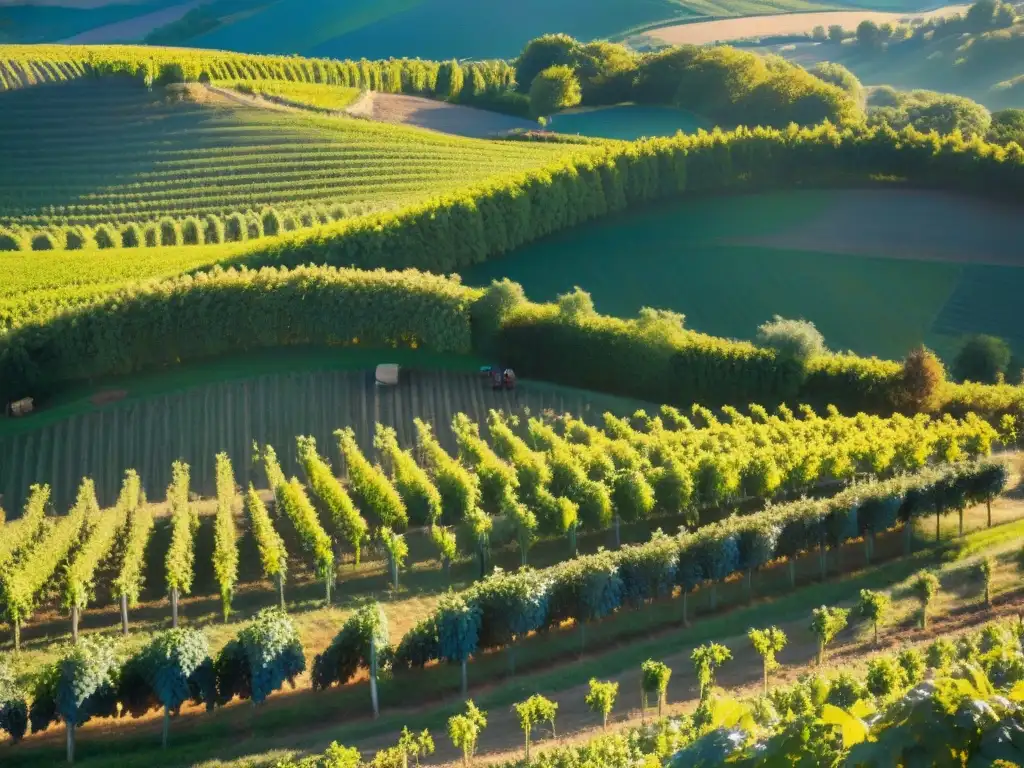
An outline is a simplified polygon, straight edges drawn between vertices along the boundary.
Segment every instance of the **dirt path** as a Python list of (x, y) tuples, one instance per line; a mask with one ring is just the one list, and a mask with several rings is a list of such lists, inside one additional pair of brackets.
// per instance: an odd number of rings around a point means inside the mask
[(880, 24), (886, 22), (897, 23), (904, 19), (946, 16), (966, 11), (967, 5), (954, 5), (928, 11), (899, 13), (862, 11), (816, 12), (753, 16), (742, 18), (730, 18), (670, 26), (655, 29), (638, 36), (648, 38), (656, 43), (676, 45), (685, 44), (701, 45), (711, 43), (770, 36), (797, 34), (809, 32), (816, 26), (839, 25), (847, 29), (854, 29), (861, 21), (870, 20)]
[(182, 18), (187, 12), (201, 4), (205, 0), (190, 0), (186, 2), (161, 9), (129, 19), (97, 27), (59, 41), (65, 44), (95, 44), (125, 42), (139, 42), (155, 29)]
[(537, 128), (537, 124), (532, 121), (476, 108), (407, 95), (367, 92), (345, 111), (350, 115), (364, 117), (382, 122), (408, 125), (473, 138), (486, 138), (506, 134), (516, 129), (530, 130)]

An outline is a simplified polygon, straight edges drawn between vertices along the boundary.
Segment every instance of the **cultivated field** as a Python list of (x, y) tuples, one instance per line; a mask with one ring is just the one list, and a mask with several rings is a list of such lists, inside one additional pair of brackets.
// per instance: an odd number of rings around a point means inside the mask
[[(951, 353), (962, 333), (983, 332), (1009, 338), (1018, 349), (1024, 349), (1024, 336), (1013, 316), (1013, 295), (1024, 287), (1024, 262), (1015, 241), (1020, 213), (1016, 208), (930, 193), (894, 191), (780, 192), (770, 195), (691, 200), (559, 235), (508, 256), (464, 271), (467, 282), (480, 285), (501, 274), (523, 283), (528, 293), (548, 300), (578, 284), (592, 293), (599, 311), (624, 314), (635, 312), (642, 306), (665, 306), (687, 314), (687, 325), (719, 335), (752, 339), (758, 325), (776, 314), (814, 321), (833, 349), (851, 349), (861, 354), (897, 357), (922, 339), (943, 353)], [(1004, 299), (992, 301), (992, 288)]]
[[(802, 0), (784, 0), (770, 3), (759, 0), (651, 0), (642, 4), (623, 0), (567, 0), (556, 4), (535, 0), (513, 7), (500, 4), (482, 5), (464, 0), (357, 0), (341, 6), (322, 0), (283, 0), (239, 21), (194, 39), (191, 45), (251, 52), (313, 55), (372, 59), (402, 56), (436, 59), (514, 57), (529, 39), (556, 29), (582, 40), (612, 37), (642, 25), (698, 16), (720, 16), (818, 9), (830, 5)], [(465, 28), (474, 30), (472, 36), (464, 33)]]
[(223, 214), (271, 206), (298, 210), (307, 206), (357, 205), (362, 210), (394, 205), (512, 169), (538, 165), (564, 152), (564, 148), (539, 145), (477, 143), (432, 133), (344, 119), (288, 114), (233, 104), (196, 87), (183, 93), (159, 88), (149, 92), (135, 83), (106, 79), (30, 88), (0, 94), (0, 226), (45, 227), (50, 225), (143, 222), (161, 218)]
[(379, 122), (408, 125), (454, 135), (477, 138), (495, 137), (516, 130), (536, 130), (537, 122), (485, 110), (407, 95), (367, 92), (346, 110), (353, 116), (363, 117)]
[(906, 22), (911, 18), (925, 18), (942, 17), (964, 12), (968, 5), (952, 5), (920, 12), (908, 5), (905, 11), (884, 11), (872, 10), (789, 13), (781, 15), (751, 16), (733, 19), (727, 18), (661, 27), (637, 36), (637, 41), (643, 42), (645, 37), (650, 42), (672, 45), (691, 44), (696, 45), (764, 37), (810, 33), (813, 27), (837, 25), (853, 30), (861, 21), (870, 20), (878, 24)]

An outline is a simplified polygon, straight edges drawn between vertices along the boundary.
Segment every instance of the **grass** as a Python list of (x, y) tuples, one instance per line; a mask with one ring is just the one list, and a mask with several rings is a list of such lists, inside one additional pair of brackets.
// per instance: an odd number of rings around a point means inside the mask
[[(1017, 566), (1011, 553), (1024, 529), (1024, 520), (967, 535), (958, 542), (864, 569), (858, 545), (846, 549), (839, 560), (844, 578), (787, 590), (785, 568), (768, 568), (755, 579), (759, 602), (744, 608), (742, 580), (719, 587), (720, 605), (732, 607), (725, 612), (702, 617), (687, 629), (679, 626), (679, 601), (660, 601), (636, 612), (626, 612), (592, 626), (587, 635), (589, 653), (579, 659), (579, 630), (568, 628), (528, 638), (515, 652), (519, 676), (508, 678), (508, 651), (486, 655), (472, 663), (469, 676), (474, 686), (496, 683), (473, 693), (478, 705), (494, 714), (484, 745), (495, 749), (515, 739), (508, 705), (538, 690), (564, 699), (558, 715), (562, 733), (579, 726), (579, 689), (591, 676), (624, 678), (625, 684), (617, 711), (628, 710), (635, 695), (631, 681), (641, 660), (660, 657), (676, 670), (669, 696), (678, 701), (691, 698), (686, 649), (711, 639), (731, 645), (737, 658), (718, 677), (723, 685), (748, 685), (758, 680), (759, 666), (744, 657), (753, 656), (741, 637), (750, 626), (783, 625), (791, 644), (782, 658), (792, 676), (813, 656), (814, 643), (805, 625), (811, 608), (824, 604), (850, 604), (862, 588), (891, 590), (895, 606), (885, 623), (884, 638), (898, 634), (912, 640), (920, 634), (908, 628), (914, 624), (916, 605), (908, 594), (907, 581), (916, 570), (935, 563), (936, 554), (946, 554), (948, 562), (938, 568), (944, 588), (931, 615), (950, 621), (980, 597), (972, 569), (974, 560), (949, 554), (974, 550), (983, 541), (987, 553), (997, 556), (995, 595), (1017, 589)], [(176, 744), (160, 758), (161, 766), (193, 764), (216, 753), (221, 760), (255, 756), (255, 765), (269, 765), (284, 750), (322, 749), (331, 740), (365, 745), (392, 738), (402, 725), (440, 730), (446, 718), (461, 705), (445, 696), (458, 690), (458, 670), (443, 665), (381, 683), (384, 716), (375, 721), (366, 720), (367, 686), (363, 682), (316, 695), (306, 690), (274, 696), (259, 712), (244, 706), (230, 707), (211, 717), (189, 711), (175, 727)], [(156, 720), (129, 727), (100, 721), (80, 731), (81, 766), (143, 766), (154, 758)], [(0, 746), (0, 759), (10, 766), (44, 765), (60, 747), (58, 732), (13, 748)], [(864, 641), (871, 630), (862, 622), (843, 632), (830, 657), (860, 663), (871, 650)], [(313, 636), (326, 642), (342, 615), (298, 615), (306, 640)], [(891, 556), (902, 548), (900, 533), (881, 540), (879, 552)], [(701, 590), (690, 602), (698, 613), (705, 609), (708, 590)], [(800, 563), (805, 579), (817, 568), (814, 556)], [(971, 525), (983, 524), (984, 507), (970, 514)], [(211, 642), (216, 648), (225, 633), (215, 628)], [(430, 702), (429, 710), (395, 710)], [(395, 606), (388, 605), (389, 619), (397, 615)]]
[[(902, 258), (923, 248), (948, 246), (942, 235), (900, 228), (901, 211), (949, 211), (960, 230), (991, 242), (1008, 233), (989, 231), (980, 218), (972, 229), (970, 213), (955, 214), (957, 201), (908, 196), (886, 207), (894, 232), (875, 237), (871, 231), (888, 233), (887, 222), (861, 222), (855, 206), (880, 202), (869, 193), (799, 192), (692, 199), (610, 219), (550, 237), (508, 256), (464, 270), (463, 277), (469, 285), (483, 285), (500, 276), (520, 282), (533, 300), (549, 300), (577, 285), (592, 293), (598, 311), (622, 316), (635, 314), (644, 305), (684, 312), (689, 327), (719, 336), (751, 339), (759, 325), (777, 314), (814, 321), (831, 348), (897, 360), (922, 340), (944, 355), (952, 352), (961, 333), (984, 332), (1013, 339), (1020, 335), (1019, 324), (1009, 318), (1015, 304), (1011, 301), (992, 302), (992, 291), (970, 288), (971, 276), (988, 269), (1001, 285), (1018, 286), (1024, 279), (1024, 269), (1016, 267), (985, 268), (945, 261)], [(819, 237), (800, 247), (785, 247), (784, 239), (824, 221)], [(861, 243), (870, 256), (843, 252)]]
[(364, 209), (394, 206), (505, 172), (539, 166), (565, 152), (565, 147), (523, 143), (502, 143), (452, 137), (411, 128), (242, 106), (214, 97), (201, 88), (146, 90), (134, 82), (105, 78), (99, 81), (90, 79), (0, 93), (0, 225), (39, 226), (152, 220), (164, 216), (222, 214), (271, 206), (286, 208), (358, 204)]
[[(557, 30), (584, 40), (611, 37), (636, 27), (671, 19), (685, 20), (696, 15), (729, 15), (822, 9), (833, 5), (805, 0), (664, 0), (566, 0), (554, 4), (540, 0), (525, 0), (516, 5), (484, 4), (463, 0), (357, 0), (341, 5), (324, 0), (281, 0), (258, 13), (191, 40), (191, 45), (241, 51), (371, 59), (404, 56), (441, 60), (453, 58), (514, 58), (529, 39)], [(473, 35), (463, 34), (465, 29), (473, 29)]]
[(694, 133), (700, 128), (709, 128), (710, 124), (705, 120), (686, 111), (668, 107), (657, 107), (632, 105), (617, 106), (566, 112), (557, 115), (549, 121), (548, 129), (561, 133), (572, 134), (611, 139), (636, 140), (643, 137), (674, 136), (677, 132)]
[(289, 105), (299, 106), (325, 112), (335, 112), (343, 110), (357, 100), (361, 93), (360, 89), (326, 84), (285, 81), (262, 81), (252, 82), (241, 81), (237, 82), (217, 82), (215, 85), (233, 88), (243, 93), (253, 93)]

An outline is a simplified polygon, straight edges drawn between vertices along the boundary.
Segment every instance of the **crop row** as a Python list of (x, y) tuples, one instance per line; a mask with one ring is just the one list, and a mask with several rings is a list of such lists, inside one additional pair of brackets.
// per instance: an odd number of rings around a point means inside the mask
[(104, 223), (92, 228), (85, 226), (52, 224), (38, 231), (21, 227), (0, 228), (0, 251), (32, 251), (157, 247), (166, 247), (240, 242), (266, 236), (272, 236), (337, 220), (346, 216), (359, 215), (373, 209), (370, 204), (342, 205), (279, 211), (268, 207), (258, 213), (250, 211), (222, 216), (211, 213), (202, 217), (188, 216), (180, 220), (165, 216), (156, 221), (141, 224), (132, 222), (120, 226)]
[[(387, 622), (378, 604), (367, 605), (350, 616), (327, 649), (313, 659), (310, 679), (315, 690), (349, 682), (361, 668), (369, 671), (374, 714), (378, 714), (376, 682), (383, 668), (397, 675), (435, 659), (461, 665), (465, 676), (468, 660), (490, 648), (510, 647), (527, 634), (571, 620), (582, 628), (624, 606), (639, 606), (681, 585), (684, 595), (697, 584), (724, 579), (726, 569), (757, 569), (764, 558), (837, 545), (857, 531), (858, 510), (878, 501), (897, 510), (890, 522), (948, 510), (998, 491), (1005, 477), (994, 464), (948, 466), (858, 489), (814, 507), (804, 502), (783, 506), (754, 518), (723, 521), (691, 535), (657, 536), (647, 545), (579, 558), (544, 571), (498, 572), (461, 594), (447, 593), (432, 616), (391, 647)], [(108, 641), (83, 641), (37, 674), (28, 695), (8, 683), (0, 694), (0, 725), (18, 741), (31, 723), (33, 734), (60, 720), (68, 726), (69, 758), (73, 759), (75, 728), (95, 716), (139, 715), (163, 708), (165, 747), (171, 716), (189, 699), (211, 710), (238, 697), (258, 704), (308, 668), (296, 625), (279, 609), (266, 609), (247, 625), (213, 659), (202, 631), (178, 628), (158, 635), (125, 660)], [(994, 624), (958, 643), (939, 639), (923, 654), (916, 650), (873, 659), (863, 681), (844, 673), (832, 679), (806, 680), (769, 692), (767, 675), (787, 639), (776, 627), (749, 632), (750, 642), (764, 659), (765, 695), (757, 707), (725, 717), (748, 726), (789, 729), (793, 718), (821, 718), (826, 704), (851, 710), (842, 720), (829, 719), (837, 728), (836, 738), (825, 741), (836, 751), (861, 741), (868, 750), (867, 726), (858, 720), (872, 711), (870, 696), (882, 705), (922, 679), (926, 666), (943, 671), (961, 659), (978, 665), (985, 674), (959, 672), (959, 705), (950, 707), (948, 689), (942, 711), (963, 728), (964, 741), (977, 745), (977, 720), (965, 716), (980, 709), (970, 698), (994, 693), (992, 684), (1010, 689), (1024, 677), (1018, 628)], [(674, 750), (724, 723), (715, 712), (714, 671), (732, 657), (726, 646), (711, 644), (697, 648), (692, 656), (700, 691), (700, 708), (672, 730)], [(849, 610), (824, 607), (814, 610), (810, 626), (824, 648), (846, 624)], [(657, 700), (660, 713), (672, 670), (651, 660), (642, 666), (644, 709), (649, 695)], [(557, 707), (539, 697), (532, 697), (533, 717), (525, 703), (517, 706), (529, 751), (530, 732), (538, 716), (553, 722)], [(618, 689), (592, 686), (588, 705), (606, 720)], [(880, 621), (886, 606), (885, 593), (861, 593), (861, 610), (869, 620)], [(923, 573), (914, 586), (925, 612), (939, 585), (934, 575)], [(927, 694), (934, 684), (909, 701), (926, 720), (937, 717)], [(751, 751), (758, 761), (774, 748), (791, 756), (794, 747), (783, 739), (782, 745), (770, 741)], [(460, 743), (459, 728), (449, 728), (470, 758), (484, 720), (480, 715), (470, 744)], [(726, 740), (734, 753), (748, 746), (749, 734), (735, 732)], [(892, 722), (906, 722), (906, 702)], [(705, 757), (713, 733), (699, 746)], [(766, 536), (771, 540), (768, 550), (756, 543)], [(173, 686), (159, 684), (168, 677), (181, 683)], [(877, 521), (877, 507), (867, 517)], [(888, 727), (881, 717), (874, 727)]]
[[(328, 602), (336, 568), (335, 553), (344, 547), (357, 553), (374, 539), (388, 550), (395, 587), (408, 552), (401, 533), (410, 523), (434, 529), (439, 561), (450, 562), (456, 555), (456, 525), (486, 574), (491, 545), (515, 541), (526, 565), (531, 544), (540, 536), (567, 536), (574, 556), (576, 531), (603, 529), (656, 516), (683, 516), (690, 528), (709, 531), (707, 511), (735, 506), (745, 499), (766, 500), (830, 483), (844, 485), (865, 474), (895, 479), (855, 485), (829, 501), (799, 502), (745, 517), (721, 530), (761, 525), (757, 520), (783, 520), (783, 508), (794, 518), (773, 528), (776, 537), (788, 526), (783, 539), (737, 545), (735, 557), (758, 558), (755, 568), (776, 557), (806, 550), (816, 531), (833, 543), (880, 532), (923, 513), (926, 502), (918, 499), (914, 511), (899, 512), (911, 489), (968, 471), (947, 463), (986, 454), (996, 433), (972, 414), (965, 419), (846, 417), (833, 411), (823, 418), (806, 409), (800, 420), (783, 408), (774, 416), (756, 407), (748, 417), (726, 408), (724, 422), (706, 409), (694, 408), (692, 420), (669, 408), (654, 418), (638, 413), (631, 422), (606, 415), (605, 431), (568, 416), (550, 422), (531, 418), (520, 435), (501, 413), (492, 410), (488, 423), (493, 449), (469, 418), (458, 413), (452, 422), (459, 449), (457, 458), (444, 452), (429, 426), (417, 420), (419, 468), (414, 453), (400, 450), (391, 433), (379, 425), (376, 442), (385, 466), (370, 464), (349, 432), (336, 431), (347, 483), (337, 483), (311, 438), (299, 437), (296, 444), (317, 504), (296, 481), (285, 478), (272, 447), (261, 450), (268, 485), (306, 550), (310, 565), (326, 583)], [(64, 548), (46, 545), (39, 512), (50, 492), (43, 486), (32, 489), (23, 521), (10, 524), (4, 532), (20, 542), (0, 567), (0, 585), (32, 573), (31, 588), (3, 592), (5, 610), (16, 631), (31, 614), (42, 589), (71, 548), (75, 537), (64, 538)], [(189, 467), (176, 461), (167, 497), (171, 508), (172, 536), (166, 562), (167, 584), (176, 626), (178, 597), (191, 591), (194, 562), (192, 538), (198, 521), (189, 498)], [(987, 465), (978, 486), (959, 486), (962, 494), (935, 497), (931, 510), (963, 508), (969, 499), (992, 497), (1005, 481), (1005, 468)], [(234, 509), (234, 485), (227, 456), (218, 456), (218, 541), (236, 545), (226, 518)], [(218, 543), (215, 559), (227, 616), (236, 575), (230, 556)], [(96, 504), (91, 481), (82, 483), (75, 532), (89, 524)], [(265, 574), (283, 594), (284, 576), (277, 556), (263, 559)], [(724, 553), (721, 567), (704, 564), (705, 580), (715, 581), (736, 569)], [(250, 504), (253, 528), (264, 538), (272, 536)], [(75, 626), (85, 600), (70, 601)], [(124, 493), (137, 500), (129, 485), (138, 477), (129, 472)], [(913, 475), (933, 464), (955, 467)], [(30, 565), (41, 551), (46, 567)], [(133, 509), (119, 506), (123, 523)]]

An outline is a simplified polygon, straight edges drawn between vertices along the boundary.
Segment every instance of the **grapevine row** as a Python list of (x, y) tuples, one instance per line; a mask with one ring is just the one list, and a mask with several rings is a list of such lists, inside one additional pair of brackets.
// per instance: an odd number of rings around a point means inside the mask
[(251, 483), (245, 495), (245, 506), (252, 534), (258, 549), (263, 576), (274, 581), (278, 591), (280, 608), (284, 610), (284, 584), (287, 574), (287, 551), (283, 540), (275, 528), (265, 505), (254, 487)]
[(367, 537), (368, 525), (355, 506), (348, 492), (332, 472), (329, 465), (317, 452), (315, 438), (301, 436), (296, 439), (299, 459), (303, 466), (310, 487), (328, 513), (333, 527), (354, 551), (356, 565), (360, 562), (361, 549)]
[(40, 539), (17, 563), (9, 563), (0, 574), (0, 596), (8, 619), (14, 628), (15, 649), (20, 650), (20, 627), (33, 613), (41, 592), (79, 542), (83, 529), (94, 524), (95, 517), (99, 512), (93, 481), (85, 478), (80, 486), (75, 504), (68, 514), (53, 521)]
[(145, 501), (139, 476), (134, 470), (127, 470), (117, 504), (127, 509), (127, 522), (119, 554), (120, 558), (118, 572), (113, 584), (113, 593), (120, 600), (121, 608), (122, 630), (124, 634), (128, 633), (129, 608), (134, 608), (138, 603), (144, 578), (143, 573), (145, 553), (154, 524), (151, 510)]
[(224, 619), (228, 620), (230, 616), (231, 604), (238, 575), (239, 557), (234, 512), (237, 496), (237, 489), (234, 475), (230, 460), (226, 453), (221, 453), (216, 456), (216, 470), (217, 504), (214, 533), (214, 555), (213, 562), (215, 575), (220, 589)]
[(172, 468), (172, 481), (167, 491), (167, 498), (170, 508), (171, 530), (171, 541), (165, 560), (166, 582), (170, 597), (172, 612), (172, 627), (178, 627), (178, 602), (181, 594), (190, 594), (194, 575), (194, 536), (198, 523), (197, 512), (189, 499), (190, 467), (182, 461), (175, 461)]

